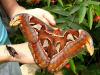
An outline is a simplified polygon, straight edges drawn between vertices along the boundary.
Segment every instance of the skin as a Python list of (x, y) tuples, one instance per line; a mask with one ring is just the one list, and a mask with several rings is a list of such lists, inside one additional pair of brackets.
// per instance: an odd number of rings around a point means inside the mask
[[(21, 13), (26, 12), (27, 13), (31, 13), (35, 16), (41, 19), (42, 20), (43, 18), (43, 21), (49, 24), (54, 25), (56, 24), (54, 18), (49, 12), (42, 9), (37, 8), (35, 9), (29, 9), (27, 10), (23, 7), (19, 5), (18, 4), (16, 1), (17, 0), (0, 0), (0, 2), (6, 11), (10, 18), (14, 17), (15, 15)], [(41, 14), (40, 15), (40, 13), (41, 13)]]
[(13, 45), (8, 45), (14, 48), (18, 54), (19, 55), (17, 55), (14, 57), (11, 56), (7, 50), (5, 45), (0, 45), (0, 62), (8, 62), (9, 61), (10, 62), (11, 61), (23, 63), (34, 63), (34, 60), (29, 49), (28, 44), (27, 42), (25, 43)]
[[(16, 15), (22, 13), (30, 13), (34, 15), (35, 16), (40, 19), (47, 24), (49, 24), (53, 26), (56, 24), (54, 18), (49, 12), (42, 9), (37, 8), (35, 9), (26, 9), (23, 7), (19, 5), (18, 4), (16, 1), (17, 0), (0, 0), (0, 3), (3, 7), (8, 15), (11, 19)], [(14, 47), (16, 51), (17, 51), (19, 55), (17, 55), (14, 57), (11, 56), (8, 52), (5, 46), (6, 45), (0, 45), (0, 62), (4, 62), (13, 61), (23, 63), (34, 63), (34, 60), (31, 54), (30, 50), (28, 46), (28, 43), (22, 43), (24, 44), (10, 45), (10, 46)]]

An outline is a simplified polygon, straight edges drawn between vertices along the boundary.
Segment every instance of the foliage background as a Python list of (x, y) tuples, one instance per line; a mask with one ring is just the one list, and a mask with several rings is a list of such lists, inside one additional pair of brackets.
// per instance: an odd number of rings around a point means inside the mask
[[(74, 29), (83, 29), (90, 33), (90, 34), (92, 37), (94, 42), (95, 52), (93, 56), (89, 56), (89, 54), (85, 52), (83, 52), (74, 58), (70, 60), (68, 64), (62, 69), (63, 74), (66, 75), (96, 75), (100, 75), (100, 44), (100, 4), (99, 0), (17, 0), (19, 4), (23, 6), (28, 9), (35, 8), (40, 8), (44, 9), (48, 11), (52, 14), (53, 14), (57, 23), (57, 25), (55, 25), (63, 30)], [(10, 35), (10, 40), (11, 38), (12, 43), (20, 43), (25, 41), (25, 40), (18, 28), (14, 29), (12, 29), (12, 32), (16, 34), (12, 35)], [(48, 75), (50, 74), (46, 71), (41, 71), (43, 72), (37, 72), (37, 75), (39, 75), (41, 73), (43, 75)]]

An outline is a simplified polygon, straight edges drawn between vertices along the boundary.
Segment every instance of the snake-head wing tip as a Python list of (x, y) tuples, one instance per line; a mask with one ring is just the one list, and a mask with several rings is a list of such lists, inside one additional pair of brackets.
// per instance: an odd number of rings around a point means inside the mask
[(86, 44), (87, 50), (90, 54), (92, 56), (94, 53), (94, 49), (93, 42), (92, 38), (89, 38)]
[(91, 56), (95, 53), (94, 52), (93, 40), (90, 34), (84, 30), (83, 29), (79, 29), (79, 34), (81, 34), (81, 32), (85, 32), (88, 38), (87, 38), (86, 42), (85, 46), (86, 45), (87, 50)]

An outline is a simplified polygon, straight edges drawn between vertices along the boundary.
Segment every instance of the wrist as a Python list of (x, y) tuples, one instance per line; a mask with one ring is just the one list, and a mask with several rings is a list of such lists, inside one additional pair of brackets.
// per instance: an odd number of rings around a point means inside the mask
[[(25, 43), (12, 45), (7, 45), (10, 47), (14, 48), (14, 49), (17, 53), (18, 54), (14, 56), (14, 57), (10, 55), (6, 47), (6, 45), (0, 45), (0, 62), (13, 62), (11, 61), (15, 62), (19, 62), (24, 63), (31, 62), (31, 60), (33, 64), (33, 61), (34, 63), (33, 58), (31, 54), (30, 50), (28, 46), (28, 42)], [(25, 60), (30, 60), (28, 61)]]
[(7, 50), (5, 45), (1, 45), (0, 48), (0, 62), (8, 62), (11, 57), (12, 57)]
[(15, 6), (13, 9), (13, 10), (9, 15), (10, 18), (12, 18), (16, 15), (21, 13), (22, 11), (27, 10), (23, 7), (18, 5), (19, 6)]

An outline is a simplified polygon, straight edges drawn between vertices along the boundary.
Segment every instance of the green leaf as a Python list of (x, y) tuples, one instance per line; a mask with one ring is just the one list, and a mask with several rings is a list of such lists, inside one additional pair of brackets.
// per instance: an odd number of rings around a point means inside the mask
[[(100, 30), (100, 27), (99, 27), (94, 30), (92, 32), (93, 37), (97, 40), (95, 41), (99, 41), (97, 42), (100, 43), (100, 32), (99, 34)], [(98, 46), (99, 47), (100, 49), (100, 46)], [(100, 23), (99, 24), (100, 26)]]
[(80, 72), (78, 71), (83, 71), (88, 68), (84, 65), (79, 63), (75, 66), (77, 66), (77, 71)]
[(59, 0), (58, 1), (61, 5), (63, 8), (64, 4), (63, 6), (63, 1), (61, 0)]
[(99, 28), (100, 26), (100, 21), (99, 21), (96, 26), (95, 28)]
[(64, 16), (68, 16), (69, 12), (65, 11), (62, 7), (57, 6), (53, 6), (49, 8), (47, 7), (43, 8), (51, 12)]
[(97, 16), (100, 16), (100, 5), (93, 5), (94, 7), (95, 12)]
[(77, 74), (76, 69), (74, 62), (75, 61), (71, 59), (69, 62), (71, 67), (71, 70), (76, 74)]
[(65, 68), (63, 68), (62, 71), (63, 75), (70, 75), (70, 72)]
[(47, 3), (48, 7), (50, 7), (50, 4), (51, 0), (48, 0)]
[(79, 24), (82, 23), (86, 14), (86, 10), (87, 10), (86, 6), (81, 6), (79, 12)]
[[(75, 16), (70, 16), (66, 18), (66, 22), (67, 22), (66, 26), (70, 27), (72, 29), (81, 29), (81, 25), (80, 25), (76, 22), (74, 22), (76, 18)], [(70, 17), (71, 17), (71, 18), (70, 19)]]
[(83, 69), (83, 71), (81, 71), (81, 75), (100, 75), (100, 65), (98, 64), (91, 64), (87, 69)]
[(83, 63), (84, 61), (84, 59), (82, 54), (80, 54), (76, 57), (79, 58)]
[(60, 18), (56, 19), (56, 23), (59, 24), (60, 23), (64, 24), (66, 22), (66, 18), (64, 17), (62, 18)]
[(88, 1), (88, 4), (91, 5), (100, 5), (100, 2), (94, 1)]
[(83, 2), (83, 0), (77, 0), (77, 2)]
[(75, 6), (74, 5), (70, 11), (69, 10), (69, 15), (73, 14), (79, 10), (80, 8), (80, 6), (78, 5)]
[(89, 5), (88, 11), (87, 15), (88, 13), (88, 23), (90, 30), (92, 28), (93, 22), (93, 12), (92, 5)]

